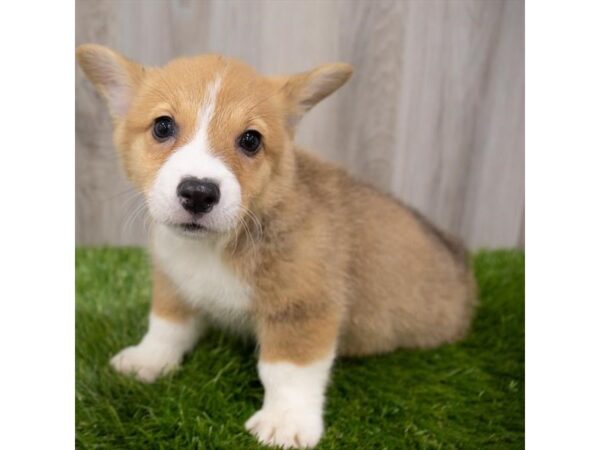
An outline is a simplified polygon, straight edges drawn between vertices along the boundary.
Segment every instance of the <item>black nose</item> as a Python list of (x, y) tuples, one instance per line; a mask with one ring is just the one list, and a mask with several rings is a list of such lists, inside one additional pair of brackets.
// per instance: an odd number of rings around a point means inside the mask
[(220, 198), (220, 191), (218, 186), (211, 181), (205, 179), (201, 180), (196, 178), (190, 177), (182, 180), (177, 188), (177, 192), (180, 202), (184, 209), (194, 214), (205, 213), (209, 212), (218, 202)]

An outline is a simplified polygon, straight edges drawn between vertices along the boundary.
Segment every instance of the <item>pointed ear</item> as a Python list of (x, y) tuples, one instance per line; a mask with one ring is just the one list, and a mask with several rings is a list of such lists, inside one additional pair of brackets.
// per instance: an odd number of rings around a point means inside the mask
[(351, 64), (341, 63), (333, 63), (319, 66), (307, 72), (302, 73), (286, 77), (277, 77), (276, 81), (283, 84), (282, 89), (289, 111), (289, 121), (293, 127), (303, 116), (307, 112), (319, 102), (331, 94), (343, 85), (350, 77), (353, 70)]
[(106, 100), (113, 118), (118, 119), (123, 118), (129, 109), (135, 91), (139, 85), (144, 75), (144, 69), (141, 65), (129, 60), (118, 53), (104, 46), (93, 44), (85, 44), (78, 47), (76, 51), (77, 61), (87, 77)]

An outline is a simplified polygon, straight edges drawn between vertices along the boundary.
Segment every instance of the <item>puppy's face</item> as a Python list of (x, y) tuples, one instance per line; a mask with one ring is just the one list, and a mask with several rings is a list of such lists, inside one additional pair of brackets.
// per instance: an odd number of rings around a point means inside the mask
[(271, 190), (277, 190), (293, 156), (292, 139), (294, 126), (305, 112), (344, 83), (351, 75), (351, 67), (345, 64), (333, 64), (319, 67), (310, 72), (294, 76), (270, 78), (263, 77), (241, 62), (214, 55), (209, 55), (175, 60), (163, 68), (145, 68), (104, 47), (92, 45), (78, 47), (78, 61), (86, 74), (107, 100), (115, 125), (115, 140), (129, 178), (144, 194), (151, 215), (155, 221), (169, 226), (187, 236), (196, 237), (211, 233), (222, 233), (235, 229), (245, 214), (255, 208)]

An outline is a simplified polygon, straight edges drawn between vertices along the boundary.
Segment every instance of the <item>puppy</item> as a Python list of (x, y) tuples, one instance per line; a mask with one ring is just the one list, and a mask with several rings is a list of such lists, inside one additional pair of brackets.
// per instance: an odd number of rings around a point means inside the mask
[(178, 59), (161, 68), (144, 67), (107, 48), (92, 44), (78, 47), (77, 58), (82, 70), (105, 98), (114, 122), (114, 140), (128, 178), (144, 195), (153, 224), (150, 245), (153, 263), (153, 296), (148, 331), (139, 344), (124, 349), (110, 361), (116, 370), (149, 382), (178, 366), (211, 323), (255, 338), (259, 349), (258, 372), (265, 390), (263, 406), (244, 425), (262, 443), (283, 447), (314, 447), (322, 436), (325, 390), (335, 356), (359, 356), (386, 353), (398, 348), (429, 348), (460, 339), (468, 328), (475, 299), (473, 276), (461, 243), (430, 225), (423, 217), (389, 196), (351, 178), (346, 172), (295, 146), (293, 139), (297, 123), (309, 109), (343, 85), (352, 73), (351, 65), (340, 63), (323, 65), (302, 74), (266, 78), (239, 61), (212, 54)]

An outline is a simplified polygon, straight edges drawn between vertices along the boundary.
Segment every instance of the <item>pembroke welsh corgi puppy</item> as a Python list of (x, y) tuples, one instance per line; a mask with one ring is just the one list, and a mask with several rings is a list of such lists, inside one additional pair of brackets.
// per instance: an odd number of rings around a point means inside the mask
[(297, 75), (265, 77), (237, 60), (215, 55), (176, 59), (162, 68), (144, 67), (100, 45), (81, 45), (77, 50), (77, 59), (84, 72), (107, 101), (114, 123), (114, 140), (128, 178), (144, 195), (153, 224), (150, 245), (153, 263), (153, 296), (148, 331), (139, 344), (122, 350), (110, 362), (115, 369), (149, 383), (179, 365), (211, 323), (255, 338), (259, 349), (258, 372), (265, 390), (263, 406), (244, 426), (262, 443), (288, 448), (316, 446), (323, 432), (323, 411), (326, 386), (335, 357), (381, 354), (400, 348), (429, 348), (460, 339), (468, 329), (475, 299), (475, 285), (465, 252), (459, 242), (433, 227), (422, 216), (384, 193), (351, 178), (345, 171), (297, 147), (293, 142), (296, 124), (306, 112), (345, 83), (353, 72), (350, 64), (327, 64)]

